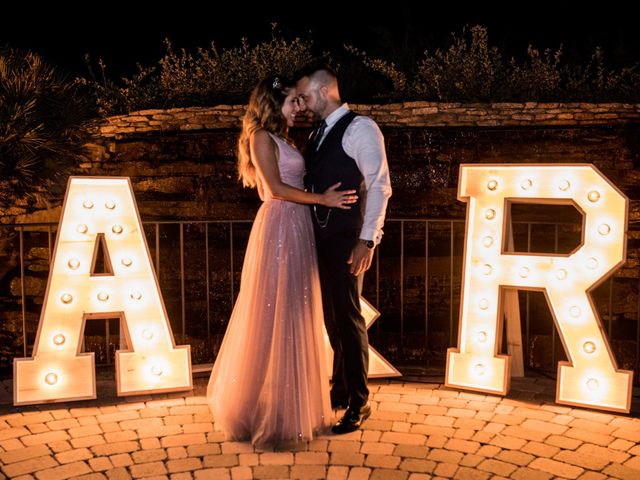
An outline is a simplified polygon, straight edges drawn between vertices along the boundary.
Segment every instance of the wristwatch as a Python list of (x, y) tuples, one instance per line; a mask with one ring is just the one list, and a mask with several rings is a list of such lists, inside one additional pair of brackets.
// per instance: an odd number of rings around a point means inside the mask
[(373, 249), (375, 246), (375, 242), (372, 240), (359, 239), (359, 242), (365, 244), (368, 249)]

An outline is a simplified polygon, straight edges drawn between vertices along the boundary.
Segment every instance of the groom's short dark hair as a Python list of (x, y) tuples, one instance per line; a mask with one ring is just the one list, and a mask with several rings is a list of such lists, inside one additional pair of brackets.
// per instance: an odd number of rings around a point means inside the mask
[(310, 77), (316, 73), (321, 71), (329, 75), (335, 79), (337, 79), (337, 73), (328, 63), (324, 62), (312, 62), (307, 64), (295, 73), (294, 80), (297, 81), (305, 76)]

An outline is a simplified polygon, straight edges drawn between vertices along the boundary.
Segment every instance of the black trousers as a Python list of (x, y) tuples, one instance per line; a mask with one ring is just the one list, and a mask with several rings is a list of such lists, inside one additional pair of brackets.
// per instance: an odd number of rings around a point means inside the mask
[(359, 230), (339, 233), (326, 238), (316, 235), (316, 240), (325, 324), (334, 354), (331, 395), (332, 400), (346, 401), (351, 408), (358, 409), (367, 402), (369, 391), (367, 386), (368, 368), (368, 337), (365, 322), (360, 310), (358, 279), (349, 272), (350, 265), (346, 263), (353, 248), (358, 240)]

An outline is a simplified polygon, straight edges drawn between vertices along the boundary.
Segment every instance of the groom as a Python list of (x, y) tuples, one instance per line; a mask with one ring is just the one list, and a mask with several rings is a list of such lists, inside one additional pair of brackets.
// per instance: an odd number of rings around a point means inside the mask
[(298, 74), (297, 88), (301, 111), (308, 110), (321, 124), (313, 135), (305, 157), (307, 174), (305, 178), (306, 189), (320, 193), (335, 183), (341, 182), (340, 189), (358, 189), (359, 200), (349, 210), (330, 208), (319, 205), (312, 205), (312, 216), (315, 230), (325, 323), (334, 354), (331, 400), (333, 408), (347, 407), (345, 414), (331, 430), (335, 433), (345, 433), (357, 430), (371, 413), (367, 383), (368, 361), (368, 338), (365, 322), (360, 311), (358, 277), (370, 267), (376, 245), (380, 242), (387, 204), (391, 191), (389, 172), (382, 133), (373, 120), (350, 111), (348, 105), (341, 102), (336, 72), (326, 64), (305, 66)]

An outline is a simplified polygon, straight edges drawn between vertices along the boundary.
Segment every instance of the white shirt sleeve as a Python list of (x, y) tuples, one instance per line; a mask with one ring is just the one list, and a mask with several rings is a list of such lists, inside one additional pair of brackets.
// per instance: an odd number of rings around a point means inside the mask
[(384, 221), (388, 200), (392, 194), (389, 171), (384, 143), (384, 138), (378, 126), (371, 118), (364, 116), (357, 116), (347, 128), (343, 137), (342, 144), (345, 153), (354, 159), (363, 176), (366, 190), (366, 197), (364, 201), (364, 214), (363, 225), (359, 238), (367, 240), (373, 240), (378, 244), (382, 238)]

